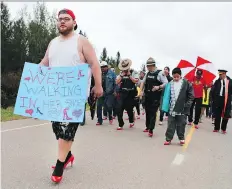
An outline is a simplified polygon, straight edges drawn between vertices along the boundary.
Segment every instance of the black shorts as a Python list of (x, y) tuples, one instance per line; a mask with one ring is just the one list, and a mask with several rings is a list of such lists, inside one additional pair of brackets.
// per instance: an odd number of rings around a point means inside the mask
[(66, 141), (74, 141), (75, 135), (79, 125), (79, 123), (72, 123), (56, 122), (52, 122), (52, 125), (53, 131), (55, 134), (57, 140), (60, 139), (62, 139)]

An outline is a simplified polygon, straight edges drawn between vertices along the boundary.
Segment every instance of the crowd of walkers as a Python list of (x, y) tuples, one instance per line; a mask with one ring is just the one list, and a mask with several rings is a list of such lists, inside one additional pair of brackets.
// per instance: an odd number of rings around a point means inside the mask
[[(124, 126), (124, 120), (129, 119), (129, 128), (134, 127), (136, 119), (140, 119), (140, 110), (143, 109), (143, 115), (146, 114), (143, 132), (148, 133), (149, 138), (153, 136), (157, 118), (157, 113), (159, 110), (159, 124), (162, 125), (164, 117), (168, 122), (165, 145), (170, 145), (176, 130), (181, 145), (185, 144), (185, 127), (187, 124), (195, 127), (195, 129), (199, 129), (200, 124), (205, 113), (206, 118), (211, 118), (214, 126), (213, 132), (218, 132), (221, 130), (225, 135), (228, 121), (231, 111), (231, 102), (232, 84), (231, 80), (226, 74), (227, 70), (219, 70), (219, 78), (213, 83), (207, 84), (203, 77), (203, 70), (197, 70), (195, 76), (190, 80), (186, 80), (182, 75), (181, 68), (173, 68), (171, 77), (169, 67), (165, 67), (164, 70), (160, 70), (156, 67), (156, 63), (153, 58), (149, 58), (146, 63), (148, 72), (141, 71), (139, 74), (131, 68), (132, 62), (130, 59), (123, 59), (118, 66), (120, 73), (117, 77), (114, 71), (108, 65), (104, 60), (100, 64), (102, 72), (102, 84), (104, 95), (97, 100), (97, 121), (96, 125), (102, 125), (104, 120), (109, 120), (109, 124), (113, 124), (115, 118), (117, 117), (118, 121), (118, 126), (117, 130), (123, 130)], [(126, 111), (128, 118), (124, 117)], [(101, 118), (104, 113), (104, 119)]]

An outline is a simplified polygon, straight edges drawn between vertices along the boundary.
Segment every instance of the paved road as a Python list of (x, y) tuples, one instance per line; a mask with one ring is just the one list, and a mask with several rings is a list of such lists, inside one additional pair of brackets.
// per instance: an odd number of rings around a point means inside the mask
[(161, 126), (157, 126), (154, 138), (148, 138), (146, 134), (141, 131), (144, 129), (144, 117), (136, 122), (135, 128), (130, 129), (126, 125), (124, 131), (116, 131), (116, 121), (112, 127), (107, 121), (103, 126), (95, 126), (95, 122), (89, 120), (86, 126), (80, 127), (76, 135), (76, 140), (73, 148), (73, 152), (76, 157), (74, 166), (67, 169), (64, 173), (64, 179), (59, 185), (53, 184), (50, 180), (50, 176), (52, 172), (51, 166), (56, 162), (57, 144), (49, 122), (30, 119), (2, 123), (1, 129), (2, 143), (1, 154), (2, 152), (2, 189), (101, 189), (232, 189), (232, 121), (229, 122), (228, 135), (223, 135), (219, 133), (212, 133), (212, 128), (211, 121), (206, 119), (201, 125), (199, 131), (187, 126), (186, 133), (189, 142), (187, 146), (182, 147), (177, 144), (178, 141), (176, 137), (171, 146), (163, 146), (164, 134), (166, 130), (166, 122)]

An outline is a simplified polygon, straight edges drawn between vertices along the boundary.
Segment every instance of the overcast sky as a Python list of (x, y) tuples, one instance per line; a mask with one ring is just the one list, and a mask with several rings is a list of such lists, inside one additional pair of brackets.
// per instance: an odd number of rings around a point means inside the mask
[[(103, 47), (107, 48), (109, 55), (115, 56), (117, 51), (120, 51), (122, 58), (130, 58), (133, 62), (133, 67), (139, 69), (142, 63), (145, 63), (149, 57), (153, 57), (158, 63), (158, 67), (162, 68), (166, 65), (175, 68), (181, 59), (186, 59), (191, 61), (195, 64), (197, 55), (214, 62), (216, 69), (220, 68), (227, 69), (232, 77), (232, 10), (232, 3), (144, 3), (140, 2), (134, 3), (90, 3), (73, 2), (55, 3), (46, 3), (50, 11), (66, 8), (73, 10), (77, 18), (77, 22), (80, 28), (86, 32), (90, 40), (94, 45), (99, 57)], [(13, 18), (16, 16), (18, 10), (23, 7), (23, 3), (13, 3), (8, 3)], [(28, 5), (28, 11), (33, 10), (33, 3), (24, 3)]]

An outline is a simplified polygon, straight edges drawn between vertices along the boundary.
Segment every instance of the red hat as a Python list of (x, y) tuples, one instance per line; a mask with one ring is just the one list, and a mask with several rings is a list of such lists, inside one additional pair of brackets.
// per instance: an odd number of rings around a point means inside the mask
[[(69, 9), (63, 9), (59, 11), (58, 16), (61, 14), (67, 14), (71, 16), (73, 20), (75, 20), (75, 16), (73, 12), (74, 11), (72, 11)], [(75, 25), (74, 30), (78, 29), (77, 28), (77, 25)]]

